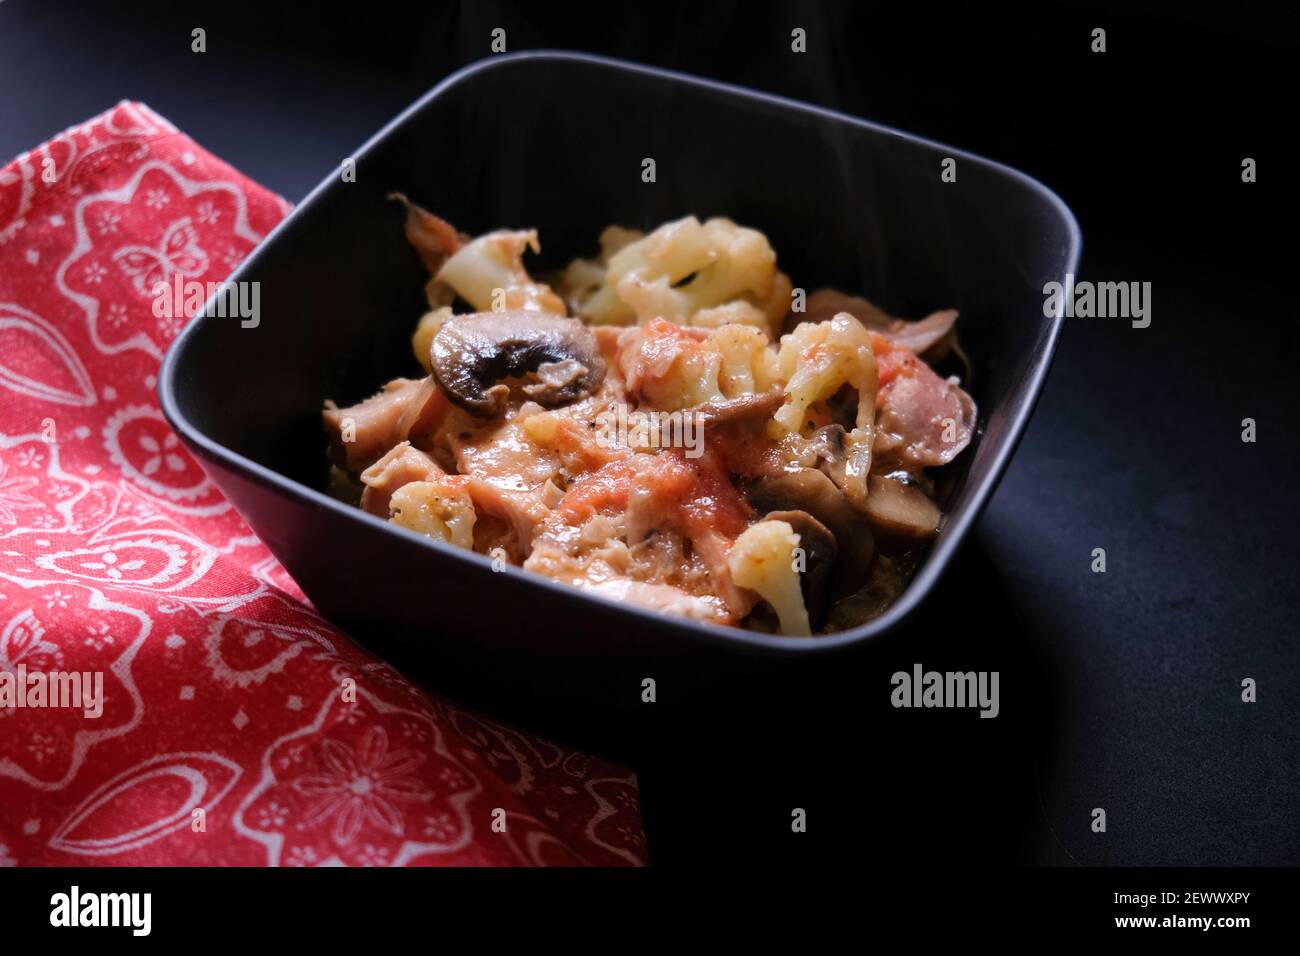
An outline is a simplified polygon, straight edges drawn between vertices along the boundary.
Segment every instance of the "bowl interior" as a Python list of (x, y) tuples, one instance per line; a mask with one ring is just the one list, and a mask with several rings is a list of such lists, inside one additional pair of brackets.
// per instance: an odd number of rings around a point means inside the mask
[[(419, 374), (408, 340), (424, 305), (425, 272), (402, 235), (402, 210), (385, 196), (398, 190), (472, 234), (500, 227), (537, 227), (543, 250), (533, 274), (595, 250), (598, 233), (611, 222), (645, 229), (681, 215), (723, 215), (766, 232), (795, 285), (810, 291), (825, 284), (866, 296), (893, 313), (916, 319), (941, 306), (960, 308), (959, 334), (976, 370), (968, 386), (980, 407), (980, 428), (971, 448), (958, 459), (945, 490), (946, 528), (935, 551), (951, 548), (990, 492), (1029, 410), (1054, 342), (1057, 320), (1043, 318), (1041, 286), (1075, 267), (1079, 239), (1070, 213), (1048, 192), (1016, 172), (967, 154), (820, 110), (655, 71), (575, 55), (504, 56), (461, 72), (403, 114), (357, 153), (355, 182), (335, 176), (316, 190), (231, 279), (261, 282), (261, 322), (243, 329), (237, 320), (204, 316), (192, 324), (172, 351), (163, 383), (165, 407), (184, 433), (199, 434), (242, 469), (250, 462), (311, 489), (322, 488), (327, 469), (318, 410), (326, 397), (344, 404), (361, 399), (393, 376)], [(943, 158), (957, 159), (957, 183), (941, 181)], [(927, 588), (939, 569), (923, 570), (908, 591)], [(644, 181), (645, 160), (654, 160), (654, 182)]]

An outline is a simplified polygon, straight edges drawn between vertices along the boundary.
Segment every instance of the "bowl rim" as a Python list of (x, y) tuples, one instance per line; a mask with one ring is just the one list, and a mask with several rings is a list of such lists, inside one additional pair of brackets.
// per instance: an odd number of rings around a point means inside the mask
[[(1005, 440), (995, 449), (985, 479), (967, 488), (967, 506), (957, 521), (947, 523), (900, 596), (879, 616), (847, 630), (811, 637), (773, 635), (666, 615), (634, 605), (617, 602), (511, 565), (497, 571), (534, 587), (580, 601), (596, 601), (655, 626), (684, 631), (705, 643), (783, 656), (831, 652), (878, 637), (898, 627), (927, 598), (999, 484), (1037, 404), (1056, 349), (1064, 317), (1061, 309), (1048, 322), (1046, 341), (1037, 352), (1022, 388), (1025, 398), (1012, 413)], [(835, 110), (777, 95), (671, 70), (581, 52), (541, 49), (492, 55), (459, 68), (422, 95), (371, 136), (351, 157), (359, 167), (366, 156), (436, 98), (485, 72), (527, 60), (576, 64), (623, 72), (739, 98), (900, 139), (974, 163), (1014, 181), (1046, 203), (1060, 219), (1068, 237), (1064, 272), (1076, 273), (1083, 243), (1077, 220), (1063, 200), (1041, 182), (1016, 169), (974, 153)], [(186, 324), (166, 352), (157, 379), (161, 410), (169, 423), (196, 454), (259, 485), (290, 495), (317, 508), (326, 508), (438, 550), (459, 560), (490, 568), (490, 559), (393, 525), (249, 459), (204, 434), (181, 411), (177, 397), (177, 367), (198, 326), (214, 319), (211, 300)], [(225, 281), (234, 282), (255, 266), (265, 250), (330, 189), (342, 187), (336, 173), (330, 172), (274, 227)]]

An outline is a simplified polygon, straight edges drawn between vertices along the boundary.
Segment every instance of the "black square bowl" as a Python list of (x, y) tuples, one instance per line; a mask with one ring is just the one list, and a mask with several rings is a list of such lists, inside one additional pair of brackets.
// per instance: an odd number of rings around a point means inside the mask
[[(986, 159), (834, 112), (687, 76), (579, 54), (540, 52), (493, 57), (453, 74), (382, 130), (357, 153), (355, 182), (335, 174), (312, 192), (230, 278), (261, 283), (261, 322), (253, 329), (206, 311), (185, 329), (166, 356), (159, 385), (163, 410), (188, 447), (326, 618), (408, 671), (451, 691), (465, 682), (518, 699), (639, 703), (642, 676), (696, 675), (749, 658), (821, 655), (865, 642), (901, 623), (931, 590), (991, 494), (1026, 424), (1049, 366), (1061, 319), (1044, 316), (1042, 286), (1075, 270), (1081, 246), (1077, 222), (1057, 196), (1027, 176)], [(644, 229), (687, 214), (725, 215), (766, 232), (795, 285), (810, 290), (824, 284), (867, 296), (895, 314), (918, 316), (941, 306), (961, 309), (960, 333), (975, 368), (971, 388), (981, 410), (977, 433), (945, 484), (945, 525), (907, 589), (884, 615), (851, 630), (812, 639), (771, 636), (679, 620), (598, 598), (512, 567), (495, 573), (486, 558), (428, 540), (333, 500), (322, 491), (328, 471), (319, 414), (323, 400), (357, 401), (397, 374), (419, 374), (408, 341), (424, 305), (425, 272), (402, 235), (402, 211), (384, 197), (397, 190), (473, 234), (499, 227), (537, 227), (543, 242), (542, 269), (593, 252), (599, 231), (610, 222)], [(940, 180), (945, 157), (957, 160), (957, 182)], [(654, 182), (642, 179), (645, 159), (654, 159)]]

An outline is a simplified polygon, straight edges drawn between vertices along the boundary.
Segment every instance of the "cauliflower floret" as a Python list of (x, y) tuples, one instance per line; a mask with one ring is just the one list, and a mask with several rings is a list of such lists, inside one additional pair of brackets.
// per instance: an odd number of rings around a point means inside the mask
[(766, 299), (756, 300), (756, 304), (769, 321), (767, 330), (774, 338), (779, 335), (785, 319), (791, 308), (793, 288), (789, 275), (778, 269), (774, 276), (770, 291)]
[(713, 334), (711, 341), (723, 357), (718, 380), (721, 390), (727, 398), (736, 398), (743, 395), (768, 390), (777, 380), (777, 354), (770, 346), (769, 338), (763, 331), (749, 326), (732, 324), (720, 327)]
[(622, 333), (619, 344), (619, 366), (629, 393), (646, 405), (668, 411), (769, 391), (777, 383), (776, 354), (765, 333), (748, 325), (725, 325), (715, 330), (691, 329), (656, 319), (636, 329), (629, 329)]
[(629, 392), (645, 404), (660, 410), (682, 409), (724, 398), (718, 382), (724, 356), (706, 334), (692, 331), (662, 320), (653, 320), (645, 327), (623, 331), (619, 351), (619, 364)]
[(777, 428), (785, 433), (800, 433), (804, 426), (811, 404), (831, 397), (846, 383), (858, 392), (857, 428), (870, 428), (873, 420), (877, 385), (877, 370), (869, 332), (855, 319), (846, 313), (840, 313), (826, 322), (800, 324), (793, 332), (782, 337), (778, 360), (778, 373), (790, 398), (774, 417)]
[(624, 247), (609, 259), (609, 270), (613, 283), (626, 276), (638, 274), (646, 278), (663, 277), (671, 284), (680, 282), (716, 261), (718, 254), (706, 229), (694, 215), (664, 224), (645, 237)]
[(802, 594), (799, 575), (800, 537), (789, 523), (778, 520), (763, 520), (752, 525), (735, 540), (728, 561), (734, 584), (757, 592), (773, 609), (779, 618), (781, 633), (788, 635), (811, 635), (811, 625)]
[(612, 257), (631, 244), (644, 238), (644, 233), (639, 230), (630, 229), (616, 225), (610, 225), (603, 230), (599, 239), (601, 251), (600, 262), (606, 265)]
[(476, 513), (468, 492), (445, 480), (408, 482), (392, 494), (389, 505), (391, 515), (390, 522), (436, 539), (467, 549), (473, 550), (473, 530), (476, 519)]
[(771, 326), (767, 315), (757, 306), (742, 299), (737, 299), (719, 306), (701, 309), (692, 317), (691, 324), (696, 327), (718, 328), (731, 324), (750, 326), (767, 333)]
[(740, 397), (769, 389), (777, 382), (777, 357), (765, 333), (750, 326), (726, 325), (710, 332), (682, 327), (663, 320), (653, 320), (645, 326), (623, 332), (619, 350), (619, 366), (630, 392), (645, 403), (657, 409), (674, 410)]
[(618, 298), (616, 290), (604, 283), (610, 258), (627, 246), (643, 238), (643, 233), (611, 224), (600, 235), (600, 255), (594, 259), (574, 259), (566, 269), (560, 279), (560, 292), (566, 298), (575, 314), (581, 315), (593, 324), (629, 324), (636, 319), (630, 308)]
[(478, 311), (529, 310), (565, 315), (565, 304), (547, 285), (532, 281), (521, 260), (526, 248), (536, 253), (540, 251), (536, 230), (518, 231), (501, 230), (483, 235), (466, 244), (445, 263), (435, 277), (434, 284), (449, 286)]
[[(581, 317), (596, 324), (625, 324), (661, 318), (683, 325), (703, 324), (713, 326), (737, 320), (772, 331), (789, 308), (790, 280), (776, 270), (776, 256), (763, 233), (739, 226), (727, 218), (715, 218), (702, 223), (692, 216), (666, 224), (609, 256), (602, 286), (579, 297), (578, 308)], [(575, 262), (567, 276), (575, 285), (581, 283), (591, 290), (591, 272)]]
[(715, 259), (715, 265), (705, 270), (686, 287), (700, 307), (726, 302), (741, 296), (752, 296), (754, 301), (763, 301), (771, 291), (776, 272), (776, 255), (764, 234), (756, 230), (739, 226), (730, 219), (720, 217), (708, 220), (703, 227)]
[(776, 441), (790, 435), (800, 435), (811, 418), (814, 425), (822, 424), (820, 411), (809, 407), (831, 397), (846, 383), (856, 390), (858, 399), (855, 426), (846, 436), (844, 475), (839, 483), (849, 501), (860, 510), (865, 510), (875, 428), (875, 404), (878, 387), (878, 374), (870, 333), (848, 313), (838, 313), (832, 319), (819, 323), (802, 323), (791, 333), (782, 337), (778, 361), (778, 374), (785, 382), (787, 402), (774, 416), (768, 427), (768, 436)]

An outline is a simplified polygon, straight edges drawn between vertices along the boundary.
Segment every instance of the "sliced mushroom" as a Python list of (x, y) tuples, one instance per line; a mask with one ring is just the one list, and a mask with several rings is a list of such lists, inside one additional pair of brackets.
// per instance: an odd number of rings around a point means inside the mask
[(941, 516), (940, 510), (933, 500), (920, 489), (890, 478), (874, 475), (869, 480), (866, 515), (874, 530), (882, 551), (889, 554), (901, 553), (925, 543), (937, 532)]
[(510, 388), (501, 380), (534, 372), (538, 381), (522, 386), (529, 398), (548, 408), (573, 402), (594, 392), (604, 379), (606, 366), (595, 337), (580, 321), (533, 311), (505, 311), (456, 316), (443, 323), (432, 341), (431, 358), (433, 374), (450, 401), (472, 413), (484, 417), (495, 417), (504, 413)]
[(809, 450), (815, 454), (815, 468), (828, 477), (853, 506), (860, 511), (865, 511), (868, 488), (867, 478), (871, 468), (874, 427), (854, 428), (851, 432), (837, 424), (821, 427), (809, 437)]
[(828, 586), (838, 550), (836, 537), (825, 525), (807, 512), (802, 510), (771, 511), (764, 519), (786, 522), (800, 538), (799, 546), (803, 551), (801, 587), (811, 627), (815, 630), (823, 626), (829, 606)]
[(833, 481), (837, 487), (842, 487), (845, 480), (846, 454), (846, 430), (842, 425), (832, 424), (818, 429), (808, 437), (808, 448), (816, 455), (815, 467)]
[(838, 559), (831, 583), (831, 592), (836, 596), (850, 593), (863, 585), (868, 578), (875, 555), (875, 546), (871, 529), (865, 516), (850, 503), (838, 487), (820, 470), (806, 468), (762, 480), (750, 491), (750, 500), (758, 511), (768, 513), (792, 510), (806, 511), (832, 532), (839, 546)]
[(706, 424), (723, 424), (740, 421), (770, 418), (774, 412), (784, 404), (786, 396), (782, 389), (776, 388), (765, 392), (750, 393), (733, 398), (706, 402), (683, 410), (684, 415), (699, 415)]

